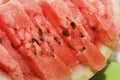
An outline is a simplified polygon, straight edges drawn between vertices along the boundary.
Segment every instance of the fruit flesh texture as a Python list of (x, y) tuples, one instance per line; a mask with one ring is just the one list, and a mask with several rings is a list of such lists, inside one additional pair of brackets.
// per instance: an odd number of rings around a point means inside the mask
[(76, 20), (77, 23), (81, 23), (83, 27), (84, 27), (91, 38), (91, 40), (92, 42), (94, 38), (94, 34), (93, 31), (89, 29), (88, 21), (86, 19), (82, 14), (78, 7), (73, 4), (70, 0), (63, 0), (68, 7), (71, 11), (73, 15), (75, 20)]
[[(76, 56), (74, 56), (74, 52), (67, 46), (56, 32), (56, 31), (53, 26), (53, 25), (48, 22), (45, 18), (42, 12), (42, 10), (39, 5), (39, 4), (34, 1), (30, 1), (29, 3), (29, 0), (20, 0), (20, 1), (24, 7), (24, 8), (26, 12), (27, 13), (34, 24), (35, 25), (39, 28), (39, 33), (41, 38), (44, 39), (45, 42), (49, 43), (49, 47), (50, 45), (51, 47), (54, 51), (53, 55), (54, 54), (58, 55), (59, 58), (60, 56), (60, 58), (68, 67), (72, 67), (76, 65), (77, 63), (78, 65), (78, 62), (76, 58)], [(29, 5), (33, 5), (32, 7)], [(34, 9), (33, 7), (34, 5)]]
[[(41, 77), (46, 80), (54, 80), (58, 79), (60, 80), (64, 80), (69, 78), (69, 72), (68, 70), (61, 60), (56, 56), (55, 58), (51, 57), (51, 56), (47, 50), (44, 56), (41, 56), (40, 47), (38, 43), (34, 38), (38, 39), (38, 36), (36, 28), (34, 26), (29, 19), (25, 13), (23, 9), (18, 2), (14, 0), (10, 0), (10, 1), (6, 3), (7, 4), (1, 6), (0, 11), (0, 23), (2, 23), (2, 26), (0, 28), (5, 31), (13, 45), (22, 56), (31, 69), (35, 74), (36, 76)], [(35, 50), (36, 48), (36, 52), (34, 52)], [(40, 40), (39, 43), (41, 42)], [(46, 43), (41, 43), (44, 44)], [(44, 47), (47, 48), (49, 47)], [(14, 8), (15, 7), (17, 8)], [(48, 54), (50, 55), (47, 55)]]
[(100, 41), (106, 45), (111, 46), (114, 48), (116, 47), (116, 43), (115, 45), (117, 38), (117, 36), (115, 24), (113, 20), (112, 21), (110, 17), (111, 15), (105, 12), (108, 12), (105, 10), (105, 6), (100, 2), (102, 1), (97, 0), (97, 3), (96, 0), (86, 0), (88, 1), (84, 0), (71, 0), (74, 4), (75, 5), (79, 8), (82, 13), (88, 21), (90, 26), (89, 25), (90, 29), (92, 29), (95, 34), (95, 37), (99, 39)]
[(15, 79), (21, 80), (25, 80), (24, 79), (21, 69), (19, 65), (12, 57), (6, 49), (1, 45), (0, 46), (0, 52), (1, 50), (0, 55), (0, 68), (2, 68), (4, 70)]
[(10, 41), (6, 35), (5, 32), (3, 32), (0, 28), (0, 36), (1, 44), (9, 53), (12, 57), (14, 59), (19, 63), (19, 67), (20, 67), (23, 75), (25, 79), (26, 80), (34, 80), (32, 79), (37, 80), (38, 80), (40, 79), (36, 79), (38, 78), (34, 76), (32, 72), (31, 72), (29, 68), (24, 61), (22, 57), (12, 46)]
[[(98, 49), (90, 42), (90, 38), (86, 32), (85, 31), (83, 27), (74, 20), (74, 16), (73, 18), (71, 12), (69, 9), (62, 0), (57, 1), (55, 0), (48, 0), (50, 1), (45, 0), (43, 1), (41, 1), (40, 4), (42, 8), (45, 15), (50, 22), (54, 25), (58, 32), (67, 44), (71, 46), (71, 47), (76, 50), (78, 54), (77, 55), (82, 62), (88, 65), (92, 68), (96, 70), (98, 70), (102, 69), (102, 68), (105, 64), (106, 60), (103, 55), (102, 56)], [(70, 26), (70, 22), (72, 22), (72, 21), (76, 23), (76, 29), (72, 29)], [(99, 62), (99, 60), (94, 61), (94, 58), (96, 58), (92, 55), (97, 55), (99, 57), (96, 59), (100, 58), (102, 58), (100, 59), (104, 61)], [(67, 30), (68, 31), (69, 35), (66, 36), (66, 34), (64, 36), (62, 33), (63, 30)], [(102, 67), (100, 68), (99, 66), (99, 68), (93, 64), (91, 63), (100, 64), (98, 65)], [(79, 34), (80, 32), (83, 33), (84, 36), (81, 38), (80, 36), (82, 35)], [(88, 63), (86, 63), (83, 61), (81, 60), (84, 58), (84, 60), (88, 61)], [(96, 52), (94, 52), (94, 49), (96, 48)], [(91, 50), (89, 46), (91, 46), (92, 49)], [(85, 49), (86, 48), (85, 52), (83, 49), (83, 48)], [(88, 45), (85, 44), (88, 43)], [(66, 31), (65, 34), (66, 33), (67, 33)], [(90, 51), (90, 53), (88, 52)], [(90, 55), (88, 54), (92, 54)], [(82, 56), (82, 59), (81, 58)]]

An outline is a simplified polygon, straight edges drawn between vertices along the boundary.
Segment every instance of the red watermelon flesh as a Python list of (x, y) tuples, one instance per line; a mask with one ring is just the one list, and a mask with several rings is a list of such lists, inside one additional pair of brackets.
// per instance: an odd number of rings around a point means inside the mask
[(9, 0), (0, 0), (0, 4), (3, 4), (7, 2)]
[[(74, 45), (75, 42), (72, 42), (71, 44), (70, 39), (71, 41), (74, 40), (70, 37), (68, 36), (70, 35), (74, 35), (71, 33), (75, 32), (79, 32), (79, 38), (80, 39), (83, 41), (88, 42), (89, 42), (90, 38), (87, 33), (86, 31), (85, 33), (85, 31), (81, 24), (76, 23), (72, 16), (71, 12), (67, 6), (66, 6), (62, 0), (58, 1), (56, 1), (52, 0), (54, 1), (50, 1), (46, 2), (48, 1), (44, 2), (46, 1), (41, 2), (41, 6), (43, 9), (44, 14), (45, 16), (55, 27), (64, 40), (66, 40), (66, 43), (69, 45)], [(73, 27), (76, 29), (73, 29), (72, 25), (76, 25)], [(80, 37), (84, 37), (82, 40)], [(61, 9), (63, 10), (57, 10), (60, 9)], [(61, 4), (62, 6), (59, 5)], [(57, 8), (58, 8), (58, 9), (54, 9)], [(51, 13), (50, 15), (48, 14)], [(66, 11), (66, 15), (65, 13)], [(63, 9), (64, 8), (64, 11)]]
[(73, 15), (73, 16), (77, 23), (81, 23), (86, 30), (90, 37), (91, 37), (91, 41), (93, 41), (95, 39), (94, 32), (90, 29), (89, 28), (88, 22), (84, 16), (83, 16), (78, 7), (77, 7), (69, 0), (64, 0), (65, 3), (71, 11)]
[(103, 43), (109, 46), (112, 46), (113, 48), (115, 47), (116, 39), (117, 39), (116, 28), (114, 22), (112, 21), (111, 20), (109, 17), (105, 17), (105, 16), (109, 16), (106, 12), (105, 7), (99, 0), (95, 1), (97, 0), (86, 0), (88, 1), (84, 0), (71, 0), (74, 4), (75, 5), (78, 7), (83, 14), (85, 18), (89, 21), (89, 25), (90, 29), (92, 29), (94, 33), (95, 31), (95, 37), (97, 38)]
[(34, 80), (32, 79), (36, 80), (40, 80), (38, 79), (36, 79), (38, 78), (34, 76), (32, 72), (31, 72), (29, 68), (24, 61), (22, 57), (11, 45), (11, 43), (7, 37), (5, 33), (5, 31), (4, 33), (1, 29), (0, 31), (0, 36), (1, 44), (8, 52), (9, 50), (10, 55), (18, 62), (20, 66), (25, 79), (26, 80)]
[[(75, 65), (79, 62), (78, 61), (75, 55), (74, 56), (75, 52), (69, 48), (70, 47), (65, 44), (65, 43), (56, 32), (56, 31), (49, 22), (45, 22), (47, 23), (43, 26), (40, 25), (40, 27), (43, 33), (42, 36), (44, 36), (45, 41), (46, 41), (54, 52), (54, 54), (58, 56), (59, 58), (60, 56), (60, 59), (68, 66), (66, 67), (70, 67), (77, 66)], [(40, 24), (40, 23), (38, 20), (37, 22)]]
[[(37, 27), (40, 28), (39, 31), (40, 36), (42, 40), (46, 41), (52, 49), (57, 56), (58, 54), (58, 58), (59, 56), (61, 60), (69, 67), (75, 66), (78, 62), (72, 50), (69, 48), (68, 47), (59, 36), (56, 32), (56, 31), (53, 26), (53, 25), (50, 24), (45, 18), (39, 5), (39, 4), (33, 1), (25, 0), (20, 0), (20, 1), (24, 7), (24, 8), (26, 12), (29, 16), (30, 18)], [(34, 3), (34, 4), (33, 6), (29, 6), (32, 5), (32, 4)], [(34, 9), (33, 7), (34, 5)]]
[[(84, 27), (87, 31), (90, 36), (92, 40), (91, 41), (94, 39), (97, 43), (93, 43), (98, 46), (99, 49), (99, 44), (102, 44), (99, 42), (100, 41), (95, 38), (94, 33), (92, 32), (93, 31), (88, 28), (89, 27), (87, 21), (81, 13), (78, 7), (75, 6), (70, 0), (64, 0), (65, 3), (69, 8), (70, 9), (74, 17), (74, 18), (78, 23), (82, 23), (83, 26), (84, 26)], [(81, 57), (81, 60), (83, 60), (84, 62), (88, 62), (88, 61), (84, 61), (84, 59), (82, 59), (83, 57)], [(93, 45), (91, 44), (91, 46)], [(102, 60), (101, 62), (103, 62)], [(99, 43), (98, 42), (99, 42)], [(101, 45), (100, 45), (101, 46)], [(90, 52), (90, 51), (89, 51)], [(104, 60), (104, 59), (103, 59)]]
[[(57, 1), (55, 0), (51, 0), (47, 1), (47, 0), (45, 1), (41, 1), (40, 4), (47, 19), (54, 25), (58, 32), (67, 44), (71, 46), (77, 53), (76, 55), (77, 55), (82, 63), (86, 64), (92, 67), (93, 69), (98, 70), (102, 69), (104, 67), (106, 60), (104, 57), (99, 51), (90, 41), (90, 39), (88, 35), (85, 31), (83, 27), (82, 27), (80, 23), (77, 23), (74, 19), (73, 14), (72, 16), (71, 12), (64, 2), (61, 0)], [(72, 21), (75, 22), (75, 29), (72, 28), (70, 24)], [(83, 59), (89, 62), (87, 62), (87, 63), (81, 60), (80, 56), (81, 57), (85, 58)], [(96, 58), (99, 60), (94, 61), (95, 57), (93, 55), (99, 56)], [(81, 54), (83, 50), (83, 53), (85, 49), (85, 54), (83, 55)], [(99, 62), (100, 59), (103, 59), (103, 61)], [(91, 63), (94, 63), (98, 66), (96, 66), (93, 64)], [(94, 49), (96, 49), (96, 52), (94, 52)], [(91, 48), (89, 47), (90, 45), (91, 47)], [(94, 59), (89, 59), (92, 58)], [(98, 67), (99, 65), (99, 69)], [(89, 50), (90, 49), (92, 50)]]
[(24, 80), (24, 78), (20, 67), (19, 63), (15, 61), (7, 50), (1, 45), (0, 46), (0, 68), (4, 70), (5, 71), (15, 79), (18, 80)]
[[(5, 31), (8, 37), (12, 43), (13, 45), (22, 56), (33, 72), (39, 77), (44, 79), (45, 80), (56, 80), (56, 79), (60, 80), (64, 80), (69, 78), (69, 72), (68, 70), (62, 61), (57, 57), (53, 58), (52, 56), (45, 55), (45, 57), (40, 55), (43, 54), (41, 50), (40, 44), (41, 42), (38, 38), (38, 33), (34, 25), (33, 25), (24, 11), (24, 10), (18, 2), (14, 0), (11, 0), (5, 4), (0, 6), (0, 20), (1, 26), (0, 28)], [(50, 54), (46, 52), (45, 54)], [(45, 47), (46, 49), (48, 48), (46, 47)]]
[(104, 13), (104, 18), (108, 17), (110, 19), (114, 19), (115, 15), (113, 10), (115, 10), (111, 8), (115, 8), (113, 6), (112, 0), (99, 0), (104, 6), (105, 9), (104, 9), (106, 13), (105, 15)]

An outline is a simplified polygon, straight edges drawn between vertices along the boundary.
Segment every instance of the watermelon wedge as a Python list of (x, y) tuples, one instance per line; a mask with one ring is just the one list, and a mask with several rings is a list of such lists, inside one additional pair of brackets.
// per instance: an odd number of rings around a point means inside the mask
[(106, 1), (102, 0), (0, 0), (0, 48), (1, 52), (0, 53), (0, 80), (57, 80), (89, 80), (94, 74), (102, 69), (106, 66), (106, 62), (112, 50), (116, 49), (117, 38), (120, 33), (117, 29), (119, 28), (119, 24), (115, 22), (116, 20), (114, 13), (112, 10), (113, 7), (111, 1), (107, 0)]
[[(0, 6), (0, 23), (3, 23), (0, 26), (1, 29), (6, 32), (7, 35), (15, 49), (21, 54), (25, 61), (29, 66), (30, 67), (32, 72), (34, 72), (34, 74), (40, 78), (43, 78), (45, 80), (57, 80), (55, 79), (62, 80), (66, 80), (70, 78), (69, 75), (70, 74), (67, 68), (64, 64), (57, 56), (53, 57), (49, 52), (49, 50), (47, 52), (47, 48), (49, 49), (49, 46), (46, 46), (46, 42), (44, 42), (42, 43), (39, 39), (38, 33), (35, 27), (29, 19), (29, 18), (22, 7), (18, 1), (14, 0), (11, 0), (6, 3)], [(41, 50), (42, 46), (41, 48), (40, 44), (43, 44), (46, 50)], [(14, 8), (15, 7), (17, 8)], [(27, 26), (29, 27), (26, 27)]]
[(12, 57), (9, 53), (4, 47), (0, 45), (0, 52), (1, 50), (0, 55), (0, 68), (2, 68), (4, 70), (15, 79), (20, 80), (24, 80), (24, 79), (21, 69), (19, 65)]
[[(113, 15), (112, 10), (106, 10), (105, 7), (100, 0), (71, 0), (74, 4), (75, 5), (78, 7), (86, 19), (88, 20), (89, 24), (89, 28), (93, 30), (94, 33), (95, 31), (95, 37), (97, 37), (100, 41), (106, 45), (110, 46), (114, 48), (116, 47), (115, 42), (116, 44), (117, 36), (116, 29), (116, 25), (113, 20), (114, 20), (111, 16)], [(108, 1), (111, 2), (111, 1), (112, 0)], [(114, 34), (109, 34), (112, 33)], [(110, 6), (112, 6), (111, 4)]]
[(73, 15), (75, 20), (76, 20), (77, 23), (81, 23), (83, 27), (84, 27), (91, 38), (91, 40), (92, 42), (94, 38), (95, 40), (95, 37), (93, 31), (89, 29), (88, 21), (86, 19), (83, 15), (82, 13), (77, 6), (76, 6), (69, 0), (64, 0), (65, 3), (71, 11)]
[[(84, 28), (83, 28), (81, 24), (80, 24), (75, 21), (73, 16), (72, 15), (70, 10), (62, 0), (57, 1), (55, 0), (43, 0), (45, 1), (41, 1), (41, 3), (40, 3), (44, 13), (47, 19), (54, 25), (58, 32), (67, 44), (71, 46), (76, 52), (76, 54), (79, 59), (83, 64), (88, 65), (92, 68), (96, 70), (99, 70), (103, 68), (106, 62), (106, 59), (104, 57), (97, 48), (98, 47), (96, 47), (90, 42), (90, 38), (87, 33), (86, 33)], [(96, 60), (94, 55), (98, 56)], [(74, 26), (75, 28), (75, 29), (72, 27), (70, 26)], [(104, 61), (99, 61), (100, 59)], [(64, 10), (63, 8), (64, 6)], [(64, 13), (64, 17), (63, 15)], [(92, 47), (89, 47), (90, 46)]]
[(21, 67), (22, 74), (24, 75), (25, 80), (34, 80), (32, 79), (36, 80), (40, 80), (38, 79), (36, 79), (38, 78), (34, 76), (32, 72), (31, 72), (29, 68), (26, 64), (22, 57), (11, 45), (11, 43), (5, 33), (5, 31), (4, 33), (1, 29), (0, 32), (0, 36), (1, 44), (8, 52), (9, 50), (9, 53), (13, 58), (14, 59), (19, 63), (19, 67)]
[[(39, 27), (39, 32), (38, 30), (41, 40), (42, 38), (42, 42), (43, 41), (49, 44), (49, 45), (54, 51), (55, 55), (56, 55), (62, 60), (63, 60), (68, 67), (71, 67), (77, 64), (78, 62), (75, 56), (74, 55), (74, 51), (72, 51), (67, 45), (66, 46), (64, 42), (56, 32), (56, 31), (51, 23), (48, 22), (46, 18), (45, 20), (44, 14), (43, 16), (42, 10), (38, 3), (34, 1), (24, 0), (20, 0), (20, 1), (24, 7), (24, 8), (26, 12), (29, 16), (31, 20), (34, 24), (35, 25), (36, 25), (38, 29)], [(34, 2), (34, 8), (29, 5), (32, 5), (33, 4)], [(44, 50), (43, 47), (42, 49)], [(70, 58), (72, 59), (69, 59)]]

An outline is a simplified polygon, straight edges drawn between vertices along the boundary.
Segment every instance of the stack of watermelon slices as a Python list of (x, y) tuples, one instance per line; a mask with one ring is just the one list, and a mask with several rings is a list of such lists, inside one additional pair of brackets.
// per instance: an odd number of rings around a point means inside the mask
[(115, 16), (114, 12), (112, 8), (112, 4), (111, 0), (1, 0), (0, 3), (0, 80), (87, 80), (91, 77), (98, 71), (102, 70), (106, 66), (106, 62), (112, 50), (116, 50), (117, 48), (118, 30), (117, 31), (118, 26), (115, 21)]

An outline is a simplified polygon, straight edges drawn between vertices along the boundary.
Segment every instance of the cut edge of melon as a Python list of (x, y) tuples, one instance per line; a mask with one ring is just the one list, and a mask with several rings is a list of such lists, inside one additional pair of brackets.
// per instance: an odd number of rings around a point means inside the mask
[[(71, 76), (72, 80), (88, 80), (93, 76), (95, 75), (96, 71), (92, 70), (90, 67), (86, 66), (85, 66), (81, 64), (81, 65), (76, 66), (75, 68), (71, 69), (72, 75)], [(104, 55), (107, 60), (112, 52), (112, 50), (106, 46), (104, 44), (103, 47), (102, 45), (100, 49), (99, 49), (103, 55)]]
[(0, 71), (0, 80), (13, 80), (10, 76), (1, 70)]

